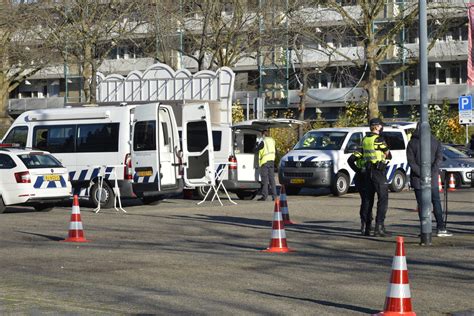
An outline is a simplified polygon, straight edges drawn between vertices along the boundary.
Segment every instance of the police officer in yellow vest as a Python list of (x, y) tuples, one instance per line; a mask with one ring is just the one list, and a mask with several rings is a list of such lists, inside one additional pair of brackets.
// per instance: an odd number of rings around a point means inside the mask
[(276, 189), (274, 173), (274, 165), (276, 150), (275, 141), (269, 134), (268, 130), (263, 130), (263, 138), (256, 146), (256, 152), (258, 152), (259, 162), (260, 174), (262, 181), (262, 188), (261, 193), (262, 195), (259, 201), (265, 201), (268, 195), (268, 190), (269, 184), (271, 185), (272, 195), (273, 201), (276, 197)]
[[(374, 118), (369, 121), (370, 127), (370, 132), (363, 138), (362, 145), (363, 157), (365, 161), (367, 170), (367, 183), (366, 198), (370, 206), (374, 204), (375, 191), (377, 194), (377, 209), (374, 236), (386, 237), (387, 233), (384, 224), (386, 214), (388, 206), (388, 186), (386, 176), (386, 165), (387, 159), (391, 159), (391, 155), (388, 147), (383, 137), (380, 135), (383, 129), (383, 122), (378, 118)], [(369, 217), (372, 210), (368, 209), (366, 214), (364, 214), (365, 218)]]
[(357, 144), (353, 144), (347, 147), (352, 153), (348, 159), (348, 163), (352, 170), (355, 172), (354, 181), (355, 186), (360, 196), (361, 200), (360, 208), (361, 234), (366, 236), (370, 236), (372, 219), (373, 198), (370, 202), (367, 197), (368, 181), (366, 163), (361, 150)]

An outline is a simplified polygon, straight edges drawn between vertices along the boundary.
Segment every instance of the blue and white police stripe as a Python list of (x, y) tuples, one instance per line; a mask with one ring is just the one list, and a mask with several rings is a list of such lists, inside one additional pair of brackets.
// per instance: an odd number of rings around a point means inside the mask
[[(86, 169), (74, 171), (69, 172), (69, 176), (71, 181), (89, 181), (97, 177), (98, 177), (100, 169), (99, 167), (91, 169)], [(106, 167), (104, 174), (106, 180), (107, 179), (113, 179), (113, 171), (114, 167)]]
[(135, 172), (133, 176), (133, 182), (136, 183), (158, 183), (158, 173), (154, 173), (156, 174), (153, 176), (143, 176), (142, 178), (140, 175), (139, 177), (137, 172)]
[(44, 176), (38, 176), (34, 184), (33, 183), (33, 187), (37, 189), (56, 188), (65, 188), (66, 186), (66, 182), (64, 178), (60, 175), (58, 181), (52, 181), (46, 180), (45, 181)]
[(303, 162), (310, 162), (315, 160), (319, 156), (311, 156), (299, 155), (297, 156), (289, 156), (287, 157), (287, 161), (292, 162), (298, 161)]

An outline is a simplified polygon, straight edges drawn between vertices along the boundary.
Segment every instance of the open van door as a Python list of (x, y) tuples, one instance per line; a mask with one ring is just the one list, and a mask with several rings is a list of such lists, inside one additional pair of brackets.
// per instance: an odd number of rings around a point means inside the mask
[(131, 153), (134, 192), (138, 195), (153, 195), (153, 193), (174, 189), (179, 186), (175, 168), (175, 156), (173, 150), (177, 145), (177, 132), (176, 121), (172, 109), (168, 106), (164, 106), (156, 103), (152, 104), (140, 105), (135, 108), (133, 124), (133, 133)]
[(213, 184), (215, 180), (214, 176), (215, 172), (212, 132), (211, 128), (209, 107), (207, 103), (194, 103), (192, 104), (184, 104), (182, 114), (182, 145), (185, 165), (184, 180), (186, 185), (191, 186), (201, 186)]

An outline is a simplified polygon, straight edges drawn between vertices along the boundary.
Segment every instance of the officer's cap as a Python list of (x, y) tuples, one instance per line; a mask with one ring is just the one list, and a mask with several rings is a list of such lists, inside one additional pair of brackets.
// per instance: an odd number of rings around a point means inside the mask
[(381, 119), (379, 118), (372, 118), (369, 122), (370, 126), (379, 125), (383, 125), (383, 123)]

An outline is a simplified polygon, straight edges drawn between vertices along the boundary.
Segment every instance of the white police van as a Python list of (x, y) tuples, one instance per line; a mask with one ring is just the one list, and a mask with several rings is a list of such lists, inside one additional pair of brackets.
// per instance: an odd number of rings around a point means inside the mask
[[(86, 106), (28, 111), (20, 115), (11, 126), (2, 142), (19, 143), (24, 146), (47, 150), (53, 154), (68, 170), (74, 193), (89, 199), (96, 207), (100, 195), (102, 207), (107, 208), (113, 206), (115, 179), (117, 181), (122, 197), (139, 197), (146, 203), (151, 203), (165, 195), (181, 192), (185, 182), (189, 185), (197, 186), (209, 183), (205, 176), (206, 166), (213, 166), (213, 154), (208, 103), (202, 102), (182, 105), (183, 145), (181, 149), (178, 135), (177, 122), (171, 106), (158, 103), (135, 105), (109, 106)], [(99, 195), (98, 175), (104, 175), (104, 186)]]
[[(346, 161), (354, 150), (354, 146), (361, 148), (363, 138), (369, 131), (369, 127), (349, 127), (345, 128), (324, 128), (310, 131), (304, 135), (291, 151), (280, 160), (279, 177), (280, 183), (285, 185), (288, 194), (297, 194), (302, 188), (307, 187), (313, 188), (324, 187), (330, 188), (333, 194), (339, 196), (345, 194), (353, 183), (354, 173)], [(409, 169), (406, 158), (406, 149), (408, 138), (405, 132), (406, 126), (402, 127), (394, 126), (385, 126), (382, 134), (387, 143), (392, 155), (387, 167), (386, 174), (390, 190), (397, 193), (403, 189), (407, 181), (407, 176)]]

